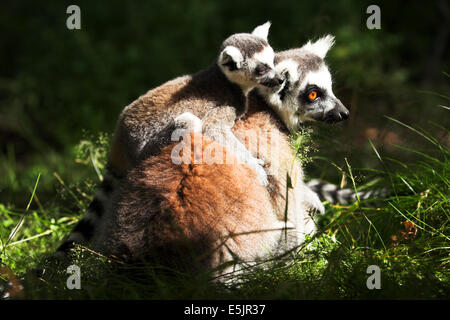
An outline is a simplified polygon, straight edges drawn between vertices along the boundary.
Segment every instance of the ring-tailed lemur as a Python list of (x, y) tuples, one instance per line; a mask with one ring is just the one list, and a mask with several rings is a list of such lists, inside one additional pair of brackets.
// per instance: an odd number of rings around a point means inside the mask
[[(273, 250), (283, 250), (284, 245), (280, 246), (280, 231), (285, 226), (289, 227), (289, 248), (302, 242), (305, 235), (315, 231), (315, 224), (307, 209), (313, 208), (323, 213), (324, 208), (317, 196), (304, 183), (301, 165), (295, 158), (295, 153), (290, 144), (284, 125), (291, 130), (296, 130), (304, 119), (336, 122), (348, 117), (348, 111), (333, 94), (330, 72), (323, 60), (334, 39), (329, 36), (298, 49), (289, 50), (276, 55), (276, 69), (285, 76), (287, 82), (281, 90), (260, 89), (250, 95), (248, 116), (236, 123), (233, 129), (236, 136), (244, 140), (246, 131), (250, 129), (257, 133), (275, 131), (280, 133), (276, 141), (280, 166), (271, 166), (268, 144), (260, 144), (255, 140), (250, 140), (249, 150), (269, 164), (266, 169), (271, 182), (267, 189), (255, 182), (256, 176), (248, 167), (213, 164), (174, 164), (170, 157), (173, 144), (167, 145), (160, 154), (145, 159), (142, 164), (131, 171), (114, 201), (113, 213), (102, 226), (94, 241), (94, 249), (108, 255), (112, 255), (130, 262), (158, 258), (159, 262), (176, 268), (185, 263), (195, 263), (195, 267), (212, 269), (237, 257), (244, 261), (254, 260)], [(291, 177), (292, 185), (288, 193), (288, 207), (286, 202), (285, 193), (287, 185), (286, 174), (291, 172), (292, 163), (297, 173)], [(203, 135), (201, 149), (193, 152), (205, 152), (205, 147), (216, 143)], [(285, 208), (287, 212), (287, 224), (283, 224)], [(282, 121), (275, 115), (270, 113), (270, 109), (274, 110)]]
[[(248, 107), (247, 95), (255, 87), (265, 87), (279, 88), (284, 80), (274, 69), (274, 53), (267, 41), (270, 21), (254, 29), (252, 33), (241, 33), (230, 36), (222, 44), (218, 58), (210, 67), (196, 74), (177, 78), (149, 91), (124, 109), (117, 124), (108, 160), (108, 170), (98, 192), (89, 207), (84, 218), (77, 224), (66, 242), (59, 247), (56, 255), (61, 256), (76, 243), (88, 242), (95, 232), (95, 227), (107, 208), (108, 199), (122, 177), (143, 158), (155, 153), (170, 141), (170, 136), (175, 127), (188, 123), (194, 123), (198, 117), (208, 123), (220, 119), (220, 123), (213, 126), (231, 128), (238, 114), (244, 115)], [(258, 177), (262, 184), (267, 184), (267, 178), (261, 161), (255, 158), (242, 146), (239, 160), (250, 165), (258, 173)], [(238, 141), (233, 135), (227, 135), (226, 139)]]

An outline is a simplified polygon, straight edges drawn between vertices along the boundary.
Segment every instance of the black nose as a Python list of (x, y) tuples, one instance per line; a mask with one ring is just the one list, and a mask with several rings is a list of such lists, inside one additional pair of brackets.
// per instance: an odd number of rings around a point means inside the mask
[(334, 109), (331, 110), (325, 114), (323, 119), (325, 122), (332, 123), (341, 122), (339, 121), (345, 120), (349, 118), (349, 112), (347, 108), (338, 101), (337, 104)]
[(284, 82), (284, 78), (282, 77), (276, 77), (277, 84), (280, 85)]
[(349, 118), (349, 111), (347, 110), (342, 111), (340, 112), (340, 116), (341, 116), (343, 120), (345, 120)]

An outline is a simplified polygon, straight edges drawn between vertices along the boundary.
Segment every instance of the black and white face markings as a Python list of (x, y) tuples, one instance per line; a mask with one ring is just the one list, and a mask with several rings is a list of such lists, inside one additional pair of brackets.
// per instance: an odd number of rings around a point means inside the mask
[(334, 38), (329, 35), (320, 39), (313, 43), (309, 42), (301, 48), (288, 50), (283, 52), (277, 53), (275, 59), (276, 69), (286, 80), (278, 91), (267, 88), (259, 89), (260, 93), (265, 97), (267, 101), (276, 111), (290, 130), (295, 131), (299, 126), (302, 121), (311, 120), (323, 121), (331, 123), (338, 122), (348, 118), (349, 112), (340, 101), (335, 96), (332, 90), (332, 80), (331, 75), (327, 66), (323, 60), (327, 52), (334, 42)]
[(333, 123), (341, 121), (348, 118), (349, 112), (340, 101), (340, 100), (336, 98), (332, 90), (332, 84), (331, 75), (326, 65), (323, 63), (321, 67), (317, 70), (308, 72), (301, 86), (297, 96), (299, 106), (297, 110), (297, 113), (300, 118), (307, 120), (315, 120)]
[(267, 39), (270, 26), (270, 22), (257, 27), (250, 35), (244, 33), (232, 35), (223, 42), (222, 49), (217, 62), (219, 66), (229, 80), (241, 86), (245, 93), (255, 87), (274, 87), (279, 88), (285, 79), (275, 70), (274, 63), (274, 51), (268, 43)]
[(280, 88), (285, 79), (275, 70), (273, 63), (274, 54), (271, 47), (267, 47), (262, 50), (264, 51), (255, 54), (253, 58), (254, 66), (250, 66), (251, 77), (253, 81), (259, 85), (266, 87), (275, 88)]

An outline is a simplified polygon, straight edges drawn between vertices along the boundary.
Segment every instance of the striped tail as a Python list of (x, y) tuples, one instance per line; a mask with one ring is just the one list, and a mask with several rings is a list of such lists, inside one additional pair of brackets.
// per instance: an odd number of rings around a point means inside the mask
[[(373, 190), (366, 191), (362, 191), (355, 193), (353, 189), (347, 188), (339, 188), (337, 185), (326, 183), (317, 179), (314, 179), (306, 183), (306, 184), (310, 189), (317, 193), (322, 201), (327, 201), (333, 204), (349, 205), (357, 201), (358, 197), (361, 201), (371, 199), (379, 199), (388, 197), (390, 193), (388, 189), (384, 188)], [(369, 202), (365, 204), (368, 206), (372, 206), (375, 204)]]
[(93, 200), (89, 206), (84, 216), (77, 224), (66, 241), (61, 245), (59, 247), (53, 256), (57, 258), (66, 258), (69, 251), (72, 248), (77, 244), (89, 244), (102, 222), (102, 218), (107, 214), (109, 205), (111, 202), (112, 196), (120, 178), (114, 175), (111, 170), (107, 170), (103, 180)]

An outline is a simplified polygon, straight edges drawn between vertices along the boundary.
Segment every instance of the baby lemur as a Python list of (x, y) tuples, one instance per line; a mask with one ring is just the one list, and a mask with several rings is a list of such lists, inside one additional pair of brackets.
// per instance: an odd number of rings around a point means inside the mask
[[(214, 126), (228, 128), (232, 127), (237, 117), (246, 113), (247, 105), (247, 95), (253, 88), (261, 86), (274, 87), (280, 87), (284, 79), (274, 69), (274, 53), (267, 41), (267, 37), (270, 23), (269, 22), (256, 28), (251, 34), (243, 33), (235, 34), (226, 39), (222, 44), (217, 61), (208, 68), (196, 74), (177, 78), (149, 91), (124, 109), (117, 124), (109, 161), (111, 169), (118, 175), (124, 175), (129, 168), (133, 167), (143, 158), (155, 153), (161, 146), (165, 146), (169, 142), (170, 135), (176, 127), (189, 126), (201, 131), (197, 118), (202, 120), (204, 127)], [(264, 171), (258, 168), (260, 163), (247, 152), (242, 160), (247, 163), (260, 174), (261, 179), (265, 180)]]
[(247, 164), (258, 174), (258, 179), (263, 185), (267, 184), (267, 177), (261, 161), (255, 158), (232, 134), (231, 129), (237, 117), (244, 115), (247, 109), (247, 95), (254, 87), (264, 87), (279, 88), (283, 82), (283, 78), (274, 70), (274, 53), (267, 41), (270, 21), (255, 28), (252, 33), (240, 33), (231, 35), (222, 43), (217, 60), (208, 68), (195, 74), (179, 77), (149, 91), (126, 107), (122, 112), (116, 126), (108, 161), (107, 172), (100, 188), (82, 220), (77, 224), (68, 240), (59, 247), (56, 255), (62, 255), (76, 243), (88, 242), (95, 232), (96, 226), (107, 208), (110, 195), (122, 178), (143, 159), (153, 154), (157, 154), (161, 147), (167, 145), (175, 128), (188, 126), (198, 131), (202, 130), (215, 140), (232, 145), (238, 149), (238, 160)]

